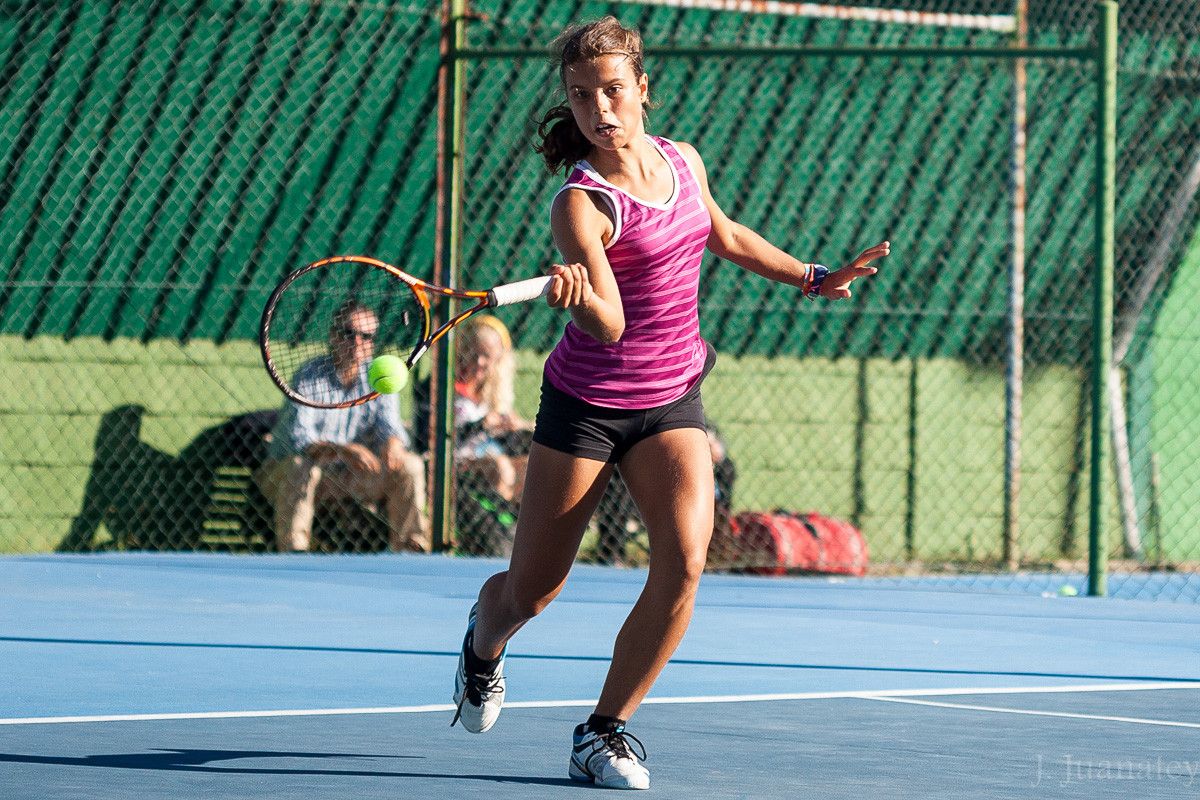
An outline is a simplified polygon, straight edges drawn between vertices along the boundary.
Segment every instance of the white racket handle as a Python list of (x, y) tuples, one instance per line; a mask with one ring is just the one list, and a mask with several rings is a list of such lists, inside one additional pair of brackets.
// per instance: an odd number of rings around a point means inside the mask
[(548, 292), (553, 276), (544, 276), (495, 287), (489, 291), (489, 306), (498, 307), (528, 301), (544, 296)]

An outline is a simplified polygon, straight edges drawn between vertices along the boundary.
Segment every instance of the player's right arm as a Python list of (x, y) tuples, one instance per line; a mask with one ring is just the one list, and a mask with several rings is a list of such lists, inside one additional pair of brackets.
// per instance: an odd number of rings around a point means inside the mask
[(601, 343), (611, 344), (619, 340), (624, 331), (625, 322), (620, 293), (604, 249), (604, 243), (613, 233), (613, 223), (597, 206), (588, 192), (580, 189), (568, 189), (555, 198), (551, 213), (551, 225), (555, 244), (566, 263), (552, 266), (550, 274), (556, 277), (548, 296), (550, 306), (570, 309), (575, 324)]

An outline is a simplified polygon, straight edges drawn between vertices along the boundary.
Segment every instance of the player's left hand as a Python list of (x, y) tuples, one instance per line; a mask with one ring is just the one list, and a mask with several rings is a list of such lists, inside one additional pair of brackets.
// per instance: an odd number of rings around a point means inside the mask
[(889, 255), (891, 242), (885, 241), (864, 251), (849, 265), (838, 270), (832, 272), (826, 277), (821, 286), (820, 295), (828, 299), (845, 299), (851, 297), (850, 284), (857, 279), (873, 275), (878, 272), (878, 268), (870, 265), (872, 261)]

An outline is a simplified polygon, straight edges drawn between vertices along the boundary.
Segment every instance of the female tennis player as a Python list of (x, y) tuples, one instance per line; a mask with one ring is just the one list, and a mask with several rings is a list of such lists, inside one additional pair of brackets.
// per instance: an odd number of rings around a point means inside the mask
[(470, 732), (486, 732), (496, 721), (504, 699), (503, 661), (507, 641), (560, 593), (592, 513), (617, 464), (645, 522), (652, 552), (646, 584), (617, 637), (608, 674), (593, 714), (574, 730), (569, 777), (611, 788), (648, 789), (645, 749), (624, 727), (677, 647), (689, 623), (713, 525), (713, 472), (700, 391), (715, 355), (699, 334), (697, 299), (700, 268), (704, 248), (760, 276), (795, 286), (808, 297), (849, 298), (852, 281), (877, 273), (871, 262), (889, 253), (887, 241), (870, 248), (836, 272), (793, 258), (725, 215), (710, 195), (704, 164), (694, 147), (645, 133), (648, 86), (639, 34), (610, 17), (565, 31), (555, 45), (566, 102), (550, 110), (543, 119), (537, 148), (552, 171), (571, 170), (551, 206), (551, 231), (565, 264), (555, 266), (548, 304), (571, 311), (564, 334), (547, 361), (510, 567), (486, 580), (469, 618), (455, 681), (456, 716)]

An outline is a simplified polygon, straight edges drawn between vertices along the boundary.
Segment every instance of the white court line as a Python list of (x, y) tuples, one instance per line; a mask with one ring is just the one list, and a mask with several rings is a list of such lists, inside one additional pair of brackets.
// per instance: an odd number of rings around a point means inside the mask
[[(1072, 693), (1115, 691), (1137, 691), (1171, 689), (1200, 689), (1200, 682), (1142, 682), (1133, 683), (1067, 685), (1036, 687), (996, 687), (858, 691), (665, 697), (650, 697), (643, 700), (644, 705), (698, 704), (841, 699), (884, 699), (962, 695)], [(251, 718), (422, 713), (455, 711), (453, 704), (428, 705), (384, 707), (172, 713), (87, 716), (0, 718), (0, 725), (67, 724), (144, 721)], [(594, 706), (598, 700), (594, 699), (506, 702), (505, 708), (557, 708)]]
[(1107, 721), (1147, 725), (1200, 729), (1200, 723), (1191, 723), (1163, 720), (1070, 713), (1064, 712), (1042, 711), (938, 702), (896, 697), (880, 697), (866, 698), (878, 701), (996, 713)]

